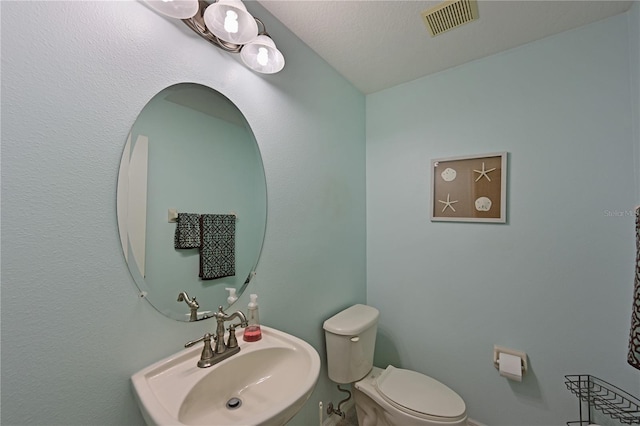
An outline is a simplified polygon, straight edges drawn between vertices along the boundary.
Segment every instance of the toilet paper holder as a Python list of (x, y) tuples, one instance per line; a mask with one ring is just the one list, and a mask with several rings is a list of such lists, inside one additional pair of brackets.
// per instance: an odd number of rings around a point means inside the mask
[(500, 369), (499, 362), (499, 357), (500, 353), (504, 353), (519, 357), (521, 360), (522, 375), (524, 376), (528, 371), (528, 367), (527, 356), (525, 352), (507, 348), (498, 345), (494, 345), (493, 356), (493, 362), (496, 369)]

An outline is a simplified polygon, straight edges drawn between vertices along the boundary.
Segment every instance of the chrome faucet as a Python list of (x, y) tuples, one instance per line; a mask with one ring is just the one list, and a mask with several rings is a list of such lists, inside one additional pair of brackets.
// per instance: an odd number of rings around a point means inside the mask
[[(204, 347), (197, 365), (201, 368), (206, 368), (216, 364), (226, 359), (239, 352), (240, 350), (235, 333), (236, 326), (247, 327), (248, 323), (246, 316), (243, 312), (237, 311), (231, 314), (226, 314), (220, 305), (218, 311), (211, 316), (216, 318), (217, 323), (216, 332), (214, 336), (208, 333), (201, 338), (186, 343), (184, 347), (190, 347), (202, 341), (204, 342)], [(240, 319), (240, 324), (233, 324), (229, 326), (229, 335), (226, 343), (224, 340), (225, 328), (225, 322), (232, 320), (236, 318)], [(211, 346), (211, 339), (213, 338), (215, 342), (215, 350)]]
[(183, 291), (183, 292), (179, 293), (177, 300), (179, 302), (184, 301), (189, 306), (190, 310), (190, 317), (189, 321), (191, 322), (199, 320), (197, 317), (198, 313), (199, 305), (197, 301), (195, 296), (191, 300), (187, 293)]

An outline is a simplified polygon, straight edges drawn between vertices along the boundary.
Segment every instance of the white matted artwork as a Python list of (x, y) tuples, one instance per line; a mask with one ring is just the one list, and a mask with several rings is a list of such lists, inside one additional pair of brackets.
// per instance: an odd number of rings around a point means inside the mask
[(431, 179), (432, 183), (430, 215), (432, 221), (487, 222), (506, 223), (507, 152), (490, 154), (435, 159), (431, 160)]

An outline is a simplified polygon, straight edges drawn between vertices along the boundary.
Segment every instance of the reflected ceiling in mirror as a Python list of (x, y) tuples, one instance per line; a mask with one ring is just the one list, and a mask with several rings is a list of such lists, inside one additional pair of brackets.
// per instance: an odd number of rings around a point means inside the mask
[[(208, 87), (190, 83), (181, 83), (165, 89), (152, 98), (139, 114), (127, 139), (122, 157), (118, 180), (117, 209), (118, 223), (124, 256), (139, 291), (158, 311), (171, 318), (182, 321), (190, 321), (190, 309), (184, 301), (178, 302), (178, 294), (185, 292), (199, 304), (198, 319), (216, 311), (218, 305), (229, 306), (227, 289), (235, 289), (239, 297), (254, 274), (261, 250), (265, 233), (267, 200), (265, 175), (259, 148), (250, 127), (242, 113), (227, 97)], [(209, 280), (200, 279), (200, 249), (174, 249), (174, 238), (177, 224), (170, 219), (170, 209), (179, 213), (236, 215), (235, 228), (235, 275)]]

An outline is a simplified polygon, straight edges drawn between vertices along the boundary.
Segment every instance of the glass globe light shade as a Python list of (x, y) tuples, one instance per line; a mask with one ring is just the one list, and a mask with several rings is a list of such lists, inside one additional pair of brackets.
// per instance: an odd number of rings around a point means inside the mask
[(245, 64), (256, 72), (267, 74), (271, 74), (276, 73), (282, 70), (285, 64), (285, 60), (283, 55), (276, 47), (272, 39), (268, 36), (264, 35), (260, 35), (253, 41), (243, 47), (240, 53), (242, 59)]
[(239, 45), (246, 44), (255, 38), (258, 34), (258, 26), (255, 19), (246, 9), (243, 3), (239, 0), (219, 0), (207, 7), (204, 14), (204, 20), (208, 30), (217, 37), (223, 41)]
[(188, 19), (194, 16), (198, 12), (199, 8), (198, 0), (144, 0), (146, 4), (150, 6), (150, 7), (163, 15), (174, 18), (181, 19)]

